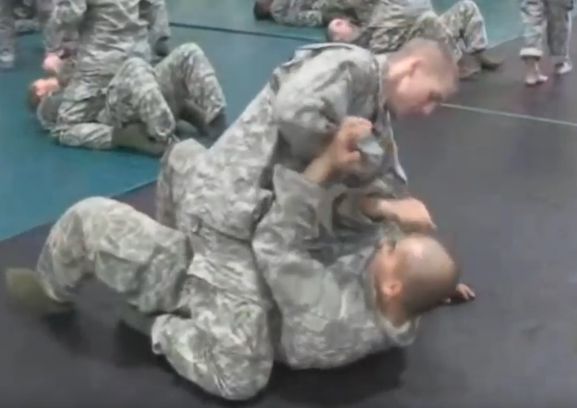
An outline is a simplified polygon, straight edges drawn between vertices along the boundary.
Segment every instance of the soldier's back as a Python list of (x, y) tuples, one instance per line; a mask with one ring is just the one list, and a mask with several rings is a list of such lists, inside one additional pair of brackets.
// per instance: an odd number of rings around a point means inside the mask
[(79, 47), (79, 69), (86, 69), (91, 70), (96, 66), (98, 71), (105, 71), (113, 74), (120, 64), (129, 56), (138, 56), (148, 60), (150, 56), (148, 41), (148, 29), (147, 24), (141, 17), (140, 8), (141, 0), (87, 0), (87, 9), (80, 27), (80, 43), (83, 45)]

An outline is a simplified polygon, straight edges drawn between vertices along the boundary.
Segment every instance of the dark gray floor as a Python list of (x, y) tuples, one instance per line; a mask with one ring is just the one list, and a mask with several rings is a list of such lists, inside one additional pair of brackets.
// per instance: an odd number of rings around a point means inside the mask
[[(518, 54), (523, 42), (519, 39), (505, 43), (495, 49), (496, 53), (507, 57), (506, 66), (496, 75), (484, 75), (481, 86), (476, 82), (463, 82), (459, 94), (452, 102), (463, 106), (498, 111), (515, 114), (528, 115), (553, 120), (565, 121), (573, 123), (577, 126), (577, 81), (574, 74), (560, 77), (553, 74), (553, 67), (549, 61), (543, 60), (543, 70), (551, 79), (537, 89), (523, 86), (524, 74), (524, 66)], [(571, 52), (573, 56), (577, 56), (577, 43), (575, 34)]]
[[(269, 390), (248, 406), (281, 408), (286, 407), (478, 407), (529, 408), (577, 406), (577, 170), (577, 135), (574, 127), (443, 108), (431, 118), (398, 125), (397, 133), (405, 165), (411, 176), (413, 193), (428, 203), (443, 236), (462, 261), (467, 280), (478, 291), (478, 300), (473, 304), (439, 310), (425, 319), (417, 343), (406, 351), (377, 356), (350, 367), (328, 372), (294, 372), (280, 368), (275, 371)], [(112, 296), (100, 288), (89, 288), (80, 304), (76, 319), (42, 322), (20, 314), (2, 304), (0, 310), (0, 407), (68, 408), (89, 407), (207, 407), (223, 405), (176, 377), (166, 365), (151, 355), (146, 340), (118, 325)], [(10, 265), (33, 265), (46, 231), (44, 227), (0, 244), (0, 268)], [(519, 83), (510, 83), (512, 64), (504, 72), (470, 85), (461, 101), (499, 109), (493, 103), (507, 97), (496, 83), (503, 81), (512, 91), (526, 94)], [(534, 112), (542, 115), (549, 109), (565, 122), (574, 120), (577, 75), (566, 78), (554, 101), (534, 90), (526, 97), (543, 100)], [(153, 195), (150, 186), (124, 198), (150, 213)], [(509, 56), (517, 53), (514, 43), (503, 49)]]

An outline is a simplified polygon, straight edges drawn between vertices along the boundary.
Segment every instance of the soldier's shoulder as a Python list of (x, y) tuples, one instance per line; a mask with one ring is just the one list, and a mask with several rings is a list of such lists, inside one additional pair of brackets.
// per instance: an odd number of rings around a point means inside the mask
[(348, 60), (352, 62), (358, 62), (362, 63), (375, 61), (374, 56), (369, 50), (352, 44), (340, 43), (319, 43), (305, 46), (300, 48), (300, 50), (313, 52), (319, 54), (330, 55), (330, 58)]

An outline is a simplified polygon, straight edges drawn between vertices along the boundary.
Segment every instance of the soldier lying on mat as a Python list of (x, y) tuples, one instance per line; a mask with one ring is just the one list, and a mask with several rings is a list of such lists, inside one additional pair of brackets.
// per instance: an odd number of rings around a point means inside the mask
[(254, 5), (253, 12), (256, 20), (272, 20), (280, 24), (295, 26), (316, 27), (326, 26), (333, 18), (346, 16), (356, 19), (365, 18), (370, 15), (377, 0), (279, 0), (256, 0)]
[[(191, 254), (197, 249), (193, 238), (191, 253), (186, 237), (182, 232), (165, 227), (125, 204), (102, 198), (88, 199), (71, 208), (54, 226), (41, 254), (36, 271), (9, 270), (9, 288), (43, 313), (62, 312), (71, 307), (70, 294), (84, 278), (93, 276), (124, 296), (127, 301), (144, 312), (157, 314), (152, 326), (146, 329), (155, 352), (164, 355), (179, 373), (211, 393), (234, 400), (252, 397), (267, 385), (274, 359), (298, 368), (328, 368), (340, 366), (386, 348), (407, 346), (415, 339), (419, 317), (455, 295), (466, 301), (475, 295), (468, 287), (458, 284), (459, 270), (444, 247), (435, 238), (417, 233), (404, 234), (397, 226), (429, 228), (432, 224), (427, 210), (414, 199), (394, 201), (365, 197), (360, 202), (365, 216), (382, 222), (364, 242), (340, 240), (320, 240), (315, 214), (327, 191), (322, 187), (337, 175), (345, 174), (360, 162), (359, 152), (349, 150), (364, 132), (362, 121), (340, 133), (329, 147), (301, 173), (279, 166), (275, 167), (273, 178), (276, 200), (255, 231), (253, 246), (261, 275), (244, 282), (248, 275), (228, 276), (237, 287), (236, 291), (223, 290), (200, 276), (187, 272), (205, 262), (202, 252)], [(227, 252), (236, 250), (223, 240), (213, 244), (221, 246), (223, 264), (233, 259)], [(206, 272), (218, 274), (219, 269)]]
[(484, 19), (476, 3), (471, 0), (461, 0), (447, 11), (439, 16), (435, 13), (429, 0), (380, 0), (374, 9), (370, 20), (363, 22), (362, 27), (348, 18), (339, 18), (331, 21), (327, 30), (327, 40), (352, 43), (371, 49), (374, 53), (388, 53), (396, 50), (412, 38), (420, 37), (432, 39), (446, 43), (452, 50), (460, 68), (460, 77), (464, 79), (469, 78), (479, 73), (481, 69), (494, 70), (500, 66), (501, 62), (490, 58), (486, 53), (488, 42)]
[[(120, 68), (105, 91), (106, 95), (105, 107), (98, 116), (98, 123), (89, 124), (94, 128), (95, 134), (101, 135), (106, 132), (112, 141), (109, 148), (120, 147), (130, 148), (147, 154), (160, 155), (169, 143), (176, 130), (177, 120), (183, 120), (193, 125), (202, 136), (217, 138), (226, 127), (224, 95), (212, 66), (202, 50), (194, 43), (179, 46), (154, 68), (142, 59), (130, 58)], [(45, 129), (50, 130), (56, 125), (58, 113), (67, 79), (70, 69), (65, 66), (55, 65), (59, 76), (35, 80), (29, 89), (29, 99), (31, 108), (36, 110), (39, 121)]]
[(150, 319), (150, 325), (142, 324), (144, 333), (150, 334), (153, 351), (164, 356), (179, 374), (216, 396), (238, 400), (252, 397), (267, 385), (274, 360), (284, 362), (295, 368), (332, 368), (391, 347), (408, 345), (414, 337), (418, 316), (458, 291), (467, 299), (473, 293), (458, 284), (458, 271), (448, 253), (435, 239), (419, 234), (403, 233), (401, 229), (428, 231), (434, 227), (425, 206), (416, 199), (404, 197), (405, 179), (390, 126), (388, 108), (398, 115), (430, 113), (455, 87), (457, 69), (445, 46), (428, 40), (413, 40), (395, 55), (378, 57), (366, 50), (346, 44), (319, 44), (298, 49), (293, 59), (277, 68), (269, 82), (234, 123), (208, 151), (192, 139), (174, 145), (164, 158), (157, 190), (158, 222), (122, 203), (98, 198), (86, 200), (71, 208), (54, 226), (43, 249), (35, 271), (10, 270), (8, 287), (21, 301), (44, 312), (66, 310), (82, 278), (96, 277), (122, 295), (133, 308)]

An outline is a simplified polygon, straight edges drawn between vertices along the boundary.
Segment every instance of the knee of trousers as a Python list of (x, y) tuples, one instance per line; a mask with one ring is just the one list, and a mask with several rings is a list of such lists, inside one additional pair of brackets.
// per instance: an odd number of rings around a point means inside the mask
[(226, 379), (222, 379), (220, 383), (220, 388), (218, 392), (220, 396), (228, 400), (235, 401), (245, 401), (255, 397), (262, 391), (265, 389), (268, 384), (272, 367), (272, 362), (270, 362), (270, 367), (263, 371), (261, 367), (254, 367), (254, 369), (248, 366), (248, 369), (237, 372), (233, 375), (228, 375)]
[(205, 56), (204, 52), (201, 47), (194, 43), (186, 43), (179, 46), (173, 50), (173, 53), (184, 56), (182, 58), (187, 58), (199, 56)]
[(175, 170), (179, 172), (193, 164), (208, 150), (204, 146), (194, 139), (187, 139), (187, 140), (174, 144), (166, 154), (162, 161), (162, 166), (163, 170), (169, 170), (167, 171)]
[(460, 0), (458, 4), (459, 4), (462, 9), (468, 10), (474, 12), (480, 12), (479, 8), (477, 4), (474, 0)]
[(120, 203), (114, 200), (102, 197), (91, 197), (82, 200), (75, 204), (67, 210), (66, 214), (72, 214), (77, 215), (81, 217), (87, 217), (92, 216), (95, 214), (101, 214), (105, 216), (108, 209), (112, 206), (120, 204)]

